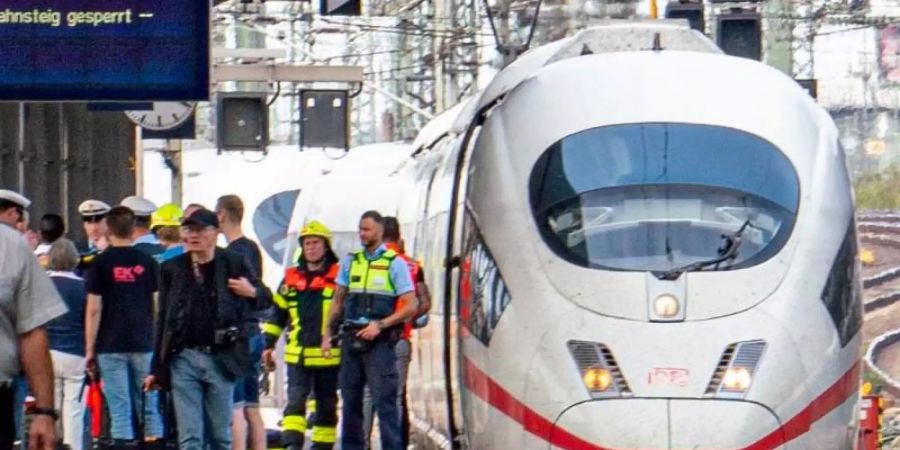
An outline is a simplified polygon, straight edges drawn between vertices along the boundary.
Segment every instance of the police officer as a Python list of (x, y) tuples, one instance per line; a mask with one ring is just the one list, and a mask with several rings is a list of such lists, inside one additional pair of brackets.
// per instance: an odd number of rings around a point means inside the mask
[(0, 189), (0, 223), (5, 224), (11, 227), (16, 228), (19, 223), (22, 222), (25, 216), (25, 211), (31, 204), (30, 200), (18, 193), (10, 190)]
[(165, 251), (165, 247), (160, 243), (158, 239), (150, 230), (152, 221), (151, 217), (157, 209), (157, 206), (151, 201), (143, 197), (137, 196), (129, 196), (122, 200), (120, 205), (127, 207), (133, 211), (135, 216), (135, 224), (134, 231), (132, 236), (134, 248), (148, 255), (155, 257)]
[(312, 390), (317, 406), (312, 425), (312, 449), (317, 450), (332, 449), (336, 440), (338, 367), (340, 363), (340, 353), (336, 351), (327, 359), (323, 357), (320, 345), (335, 289), (335, 280), (338, 270), (337, 259), (331, 248), (331, 231), (318, 221), (311, 221), (302, 228), (299, 236), (302, 252), (295, 267), (288, 268), (277, 292), (273, 297), (275, 305), (271, 308), (263, 325), (266, 341), (266, 349), (263, 354), (263, 359), (267, 366), (272, 366), (274, 348), (283, 330), (287, 327), (287, 342), (285, 348), (285, 361), (288, 365), (288, 399), (282, 423), (282, 444), (289, 450), (302, 450), (304, 442), (304, 435), (308, 427), (306, 416), (306, 400)]
[[(341, 353), (342, 361), (339, 382), (344, 405), (341, 449), (346, 450), (362, 450), (366, 447), (363, 423), (363, 392), (367, 382), (371, 390), (374, 406), (378, 415), (383, 450), (402, 450), (401, 424), (398, 402), (399, 377), (394, 347), (400, 336), (403, 324), (416, 314), (418, 304), (408, 266), (395, 251), (388, 249), (382, 242), (384, 219), (377, 211), (368, 211), (362, 215), (359, 225), (359, 237), (365, 248), (349, 255), (342, 260), (336, 283), (337, 287), (329, 317), (329, 325), (336, 324), (342, 316), (345, 330), (341, 336)], [(333, 356), (331, 350), (332, 326), (326, 326), (322, 341), (322, 351), (326, 359)], [(403, 306), (397, 309), (398, 301)]]
[(111, 208), (108, 204), (99, 200), (91, 199), (83, 202), (78, 206), (78, 211), (81, 216), (86, 237), (86, 240), (78, 246), (81, 259), (76, 272), (81, 275), (85, 275), (93, 260), (96, 256), (108, 246), (105, 218)]

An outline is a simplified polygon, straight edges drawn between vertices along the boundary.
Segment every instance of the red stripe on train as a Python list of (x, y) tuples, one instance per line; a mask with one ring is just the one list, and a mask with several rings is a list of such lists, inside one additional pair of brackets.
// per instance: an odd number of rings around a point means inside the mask
[(850, 369), (811, 403), (776, 430), (742, 450), (764, 450), (771, 449), (793, 440), (809, 431), (814, 423), (841, 405), (853, 395), (857, 395), (859, 391), (860, 373), (860, 364), (858, 360)]
[[(464, 383), (470, 391), (493, 407), (523, 426), (525, 430), (559, 448), (579, 450), (613, 450), (586, 441), (562, 428), (554, 428), (553, 422), (547, 419), (517, 399), (475, 365), (468, 358), (464, 358)], [(858, 362), (811, 403), (780, 427), (758, 441), (742, 450), (767, 450), (786, 443), (808, 432), (814, 423), (838, 407), (858, 392), (860, 363)]]

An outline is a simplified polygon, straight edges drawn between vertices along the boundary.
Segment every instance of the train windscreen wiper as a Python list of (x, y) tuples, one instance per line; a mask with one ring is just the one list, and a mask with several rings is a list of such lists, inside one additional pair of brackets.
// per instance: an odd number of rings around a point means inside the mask
[(719, 256), (715, 258), (692, 263), (663, 272), (657, 275), (657, 279), (671, 281), (679, 278), (684, 272), (699, 271), (711, 266), (715, 266), (718, 271), (718, 266), (725, 261), (732, 260), (737, 257), (739, 248), (741, 244), (743, 233), (750, 224), (750, 220), (748, 218), (738, 230), (730, 234), (723, 234), (722, 237), (725, 241), (724, 246), (718, 249)]

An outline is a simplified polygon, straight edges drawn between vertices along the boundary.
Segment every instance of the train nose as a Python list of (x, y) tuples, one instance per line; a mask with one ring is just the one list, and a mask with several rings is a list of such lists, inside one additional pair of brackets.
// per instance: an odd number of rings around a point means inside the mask
[(767, 409), (757, 404), (739, 401), (703, 400), (669, 400), (670, 449), (783, 449), (784, 438), (778, 418)]
[(618, 399), (585, 402), (570, 408), (558, 418), (551, 435), (551, 443), (557, 448), (628, 449), (662, 450), (670, 449), (783, 449), (784, 440), (778, 419), (767, 409), (756, 404), (739, 401), (643, 399)]
[(616, 399), (584, 402), (569, 408), (558, 418), (551, 433), (551, 443), (557, 448), (624, 449), (668, 449), (668, 426), (667, 399), (636, 399), (622, 400)]

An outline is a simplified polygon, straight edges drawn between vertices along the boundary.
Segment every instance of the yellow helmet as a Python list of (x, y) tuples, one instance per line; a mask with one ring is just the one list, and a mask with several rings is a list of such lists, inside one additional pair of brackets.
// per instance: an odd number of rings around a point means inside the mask
[(180, 226), (183, 215), (182, 208), (172, 202), (159, 207), (151, 216), (151, 229), (156, 229), (157, 227), (170, 226)]
[(330, 246), (332, 237), (331, 231), (323, 224), (318, 221), (314, 220), (305, 224), (300, 231), (299, 238), (301, 241), (304, 237), (313, 236), (317, 236), (325, 239), (326, 243)]

